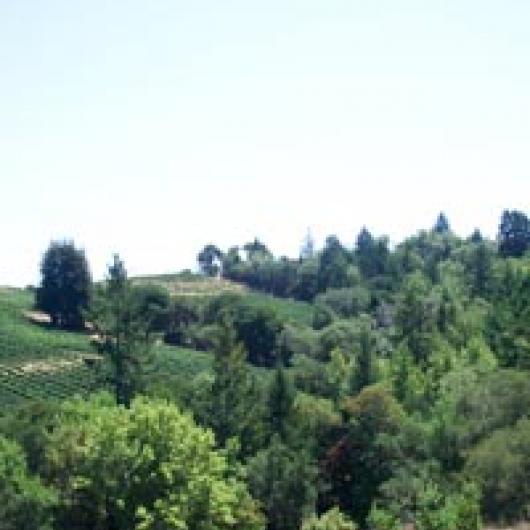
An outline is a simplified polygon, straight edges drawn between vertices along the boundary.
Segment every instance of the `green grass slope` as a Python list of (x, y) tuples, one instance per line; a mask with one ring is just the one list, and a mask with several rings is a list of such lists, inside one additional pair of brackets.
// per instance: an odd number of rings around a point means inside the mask
[[(20, 403), (27, 400), (60, 399), (77, 394), (85, 395), (99, 387), (95, 372), (84, 360), (94, 355), (94, 351), (90, 343), (90, 338), (87, 334), (60, 331), (32, 321), (28, 316), (33, 304), (33, 296), (31, 292), (16, 289), (0, 288), (0, 406)], [(187, 379), (211, 367), (211, 355), (192, 350), (164, 345), (154, 345), (155, 363), (154, 369), (158, 377), (178, 375)]]

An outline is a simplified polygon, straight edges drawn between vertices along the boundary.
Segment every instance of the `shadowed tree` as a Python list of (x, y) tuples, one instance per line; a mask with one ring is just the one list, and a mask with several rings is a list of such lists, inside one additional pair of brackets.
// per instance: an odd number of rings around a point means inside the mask
[(100, 338), (97, 345), (99, 350), (110, 363), (110, 374), (107, 378), (114, 388), (117, 404), (129, 407), (133, 397), (143, 386), (145, 371), (150, 358), (149, 324), (151, 320), (149, 314), (150, 309), (142, 304), (127, 276), (126, 270), (118, 255), (114, 255), (113, 262), (108, 269), (108, 278), (96, 293), (91, 316), (97, 332)]
[(499, 252), (504, 257), (521, 257), (530, 246), (530, 222), (528, 218), (524, 213), (515, 210), (511, 211), (505, 210), (502, 215), (499, 231)]
[(436, 233), (441, 234), (445, 234), (449, 232), (450, 232), (450, 225), (447, 217), (445, 213), (444, 212), (440, 212), (434, 225), (433, 230)]
[(215, 276), (219, 273), (220, 269), (220, 264), (222, 260), (223, 255), (219, 248), (212, 244), (207, 244), (201, 251), (198, 255), (197, 260), (202, 273), (207, 276), (211, 277)]
[(73, 241), (52, 241), (43, 258), (41, 266), (42, 281), (36, 295), (36, 307), (50, 314), (53, 325), (69, 329), (78, 329), (83, 327), (84, 321), (83, 314), (89, 304), (91, 284), (91, 277), (84, 251), (75, 247)]

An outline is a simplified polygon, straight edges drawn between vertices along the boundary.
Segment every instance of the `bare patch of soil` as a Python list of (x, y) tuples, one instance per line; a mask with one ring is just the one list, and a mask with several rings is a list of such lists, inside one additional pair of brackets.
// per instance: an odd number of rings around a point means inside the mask
[(51, 324), (51, 317), (46, 313), (40, 311), (36, 311), (24, 311), (23, 314), (25, 318), (34, 323), (39, 324)]

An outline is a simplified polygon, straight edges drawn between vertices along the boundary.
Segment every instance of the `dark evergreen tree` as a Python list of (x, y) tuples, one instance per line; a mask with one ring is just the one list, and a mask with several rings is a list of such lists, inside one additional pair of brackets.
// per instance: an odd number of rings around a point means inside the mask
[(91, 277), (88, 264), (83, 250), (77, 249), (72, 241), (52, 241), (43, 258), (41, 266), (41, 273), (42, 277), (41, 284), (36, 293), (36, 307), (45, 312), (49, 313), (53, 325), (69, 329), (81, 329), (84, 325), (83, 314), (89, 304), (91, 284)]
[(278, 363), (274, 376), (270, 385), (268, 399), (268, 421), (271, 432), (278, 435), (283, 442), (287, 440), (288, 427), (293, 407), (295, 395), (295, 390), (290, 378), (283, 367), (281, 363)]
[(474, 248), (472, 249), (468, 269), (470, 276), (472, 293), (476, 296), (485, 297), (487, 294), (492, 281), (493, 273), (493, 257), (486, 242), (482, 240), (474, 244)]
[(212, 244), (207, 244), (201, 251), (198, 255), (197, 260), (202, 273), (207, 276), (215, 276), (219, 273), (220, 269), (220, 264), (222, 260), (223, 255), (219, 248)]
[(388, 240), (385, 236), (376, 240), (364, 226), (360, 232), (356, 240), (355, 257), (360, 270), (364, 278), (371, 278), (375, 276), (383, 275), (387, 272), (388, 268), (389, 253), (388, 246)]
[(141, 306), (129, 279), (123, 262), (118, 255), (114, 255), (113, 262), (109, 267), (107, 281), (96, 291), (94, 304), (91, 310), (91, 319), (99, 336), (97, 347), (104, 356), (110, 366), (109, 372), (106, 376), (109, 382), (114, 388), (117, 404), (123, 405), (128, 408), (133, 398), (144, 386), (146, 373), (151, 360), (150, 350), (149, 329), (150, 316), (145, 312), (146, 308)]
[(311, 302), (318, 293), (319, 285), (319, 264), (316, 258), (311, 258), (303, 261), (298, 268), (297, 275), (293, 289), (293, 296), (299, 300)]
[(349, 258), (347, 250), (343, 247), (337, 237), (332, 235), (327, 237), (325, 246), (321, 253), (320, 258), (318, 274), (318, 290), (321, 292), (329, 288), (339, 288), (348, 286), (348, 268)]
[(274, 309), (268, 306), (257, 306), (250, 303), (242, 303), (236, 306), (233, 315), (233, 321), (238, 339), (243, 343), (248, 353), (248, 361), (253, 364), (259, 366), (271, 367), (275, 366), (278, 357), (277, 346), (277, 342), (282, 329), (282, 325), (277, 313)]
[(262, 415), (260, 408), (261, 397), (257, 388), (255, 377), (251, 372), (246, 362), (246, 354), (243, 344), (236, 341), (236, 333), (231, 324), (225, 318), (219, 325), (219, 329), (215, 339), (214, 381), (210, 393), (210, 403), (207, 423), (215, 433), (217, 442), (222, 448), (230, 438), (237, 437), (241, 444), (241, 451), (243, 455), (248, 455), (256, 448), (261, 432), (260, 426)]
[(450, 232), (450, 226), (449, 221), (445, 213), (441, 212), (440, 213), (434, 225), (433, 230), (435, 233), (441, 234), (445, 234), (449, 232)]
[(380, 486), (391, 477), (396, 464), (403, 458), (400, 436), (400, 432), (403, 427), (405, 416), (402, 408), (386, 390), (375, 385), (366, 388), (357, 396), (346, 401), (344, 408), (344, 412), (348, 419), (344, 434), (328, 452), (323, 466), (325, 477), (329, 484), (329, 488), (324, 494), (322, 499), (326, 507), (337, 505), (344, 511), (363, 524)]
[(515, 210), (511, 211), (505, 210), (502, 215), (499, 231), (499, 251), (502, 257), (521, 257), (530, 246), (530, 222), (527, 216), (522, 212)]
[(375, 352), (375, 340), (373, 333), (368, 324), (363, 324), (359, 334), (359, 348), (357, 354), (355, 367), (352, 374), (352, 390), (354, 394), (359, 393), (365, 387), (375, 383), (377, 378)]
[(303, 520), (314, 512), (317, 493), (316, 483), (317, 477), (317, 470), (306, 451), (292, 449), (282, 443), (278, 437), (274, 437), (268, 448), (259, 452), (248, 462), (247, 471), (249, 489), (253, 497), (259, 501), (267, 518), (268, 530), (299, 530)]
[(272, 257), (272, 255), (268, 247), (257, 238), (256, 238), (251, 242), (249, 242), (244, 245), (243, 248), (247, 254), (247, 260), (251, 260), (259, 256)]
[(477, 227), (473, 232), (469, 238), (469, 241), (472, 243), (481, 243), (484, 239), (481, 232)]

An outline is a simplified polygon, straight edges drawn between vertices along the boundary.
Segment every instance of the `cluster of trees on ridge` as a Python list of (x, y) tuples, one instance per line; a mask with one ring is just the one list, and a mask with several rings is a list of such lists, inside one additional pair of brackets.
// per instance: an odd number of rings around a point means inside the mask
[[(70, 242), (53, 242), (42, 260), (42, 283), (36, 292), (36, 306), (50, 313), (54, 326), (80, 329), (88, 319), (97, 333), (102, 381), (112, 393), (95, 394), (93, 399), (31, 404), (0, 415), (0, 496), (7, 501), (0, 509), (0, 528), (158, 529), (379, 530), (397, 530), (410, 523), (418, 530), (478, 530), (484, 520), (500, 523), (530, 519), (530, 250), (530, 223), (523, 212), (507, 211), (502, 214), (498, 241), (487, 240), (476, 230), (467, 240), (456, 236), (442, 213), (431, 230), (421, 231), (391, 250), (385, 237), (376, 238), (363, 228), (352, 251), (331, 235), (320, 252), (308, 241), (297, 260), (277, 258), (257, 239), (244, 247), (245, 259), (235, 247), (224, 253), (210, 244), (197, 256), (202, 273), (228, 278), (277, 296), (298, 298), (311, 304), (312, 323), (282, 319), (271, 296), (252, 302), (244, 293), (199, 297), (172, 297), (158, 285), (137, 285), (128, 278), (123, 263), (115, 256), (106, 281), (93, 285), (85, 255)], [(213, 368), (194, 377), (153, 375), (157, 357), (151, 343), (155, 338), (212, 352)]]

